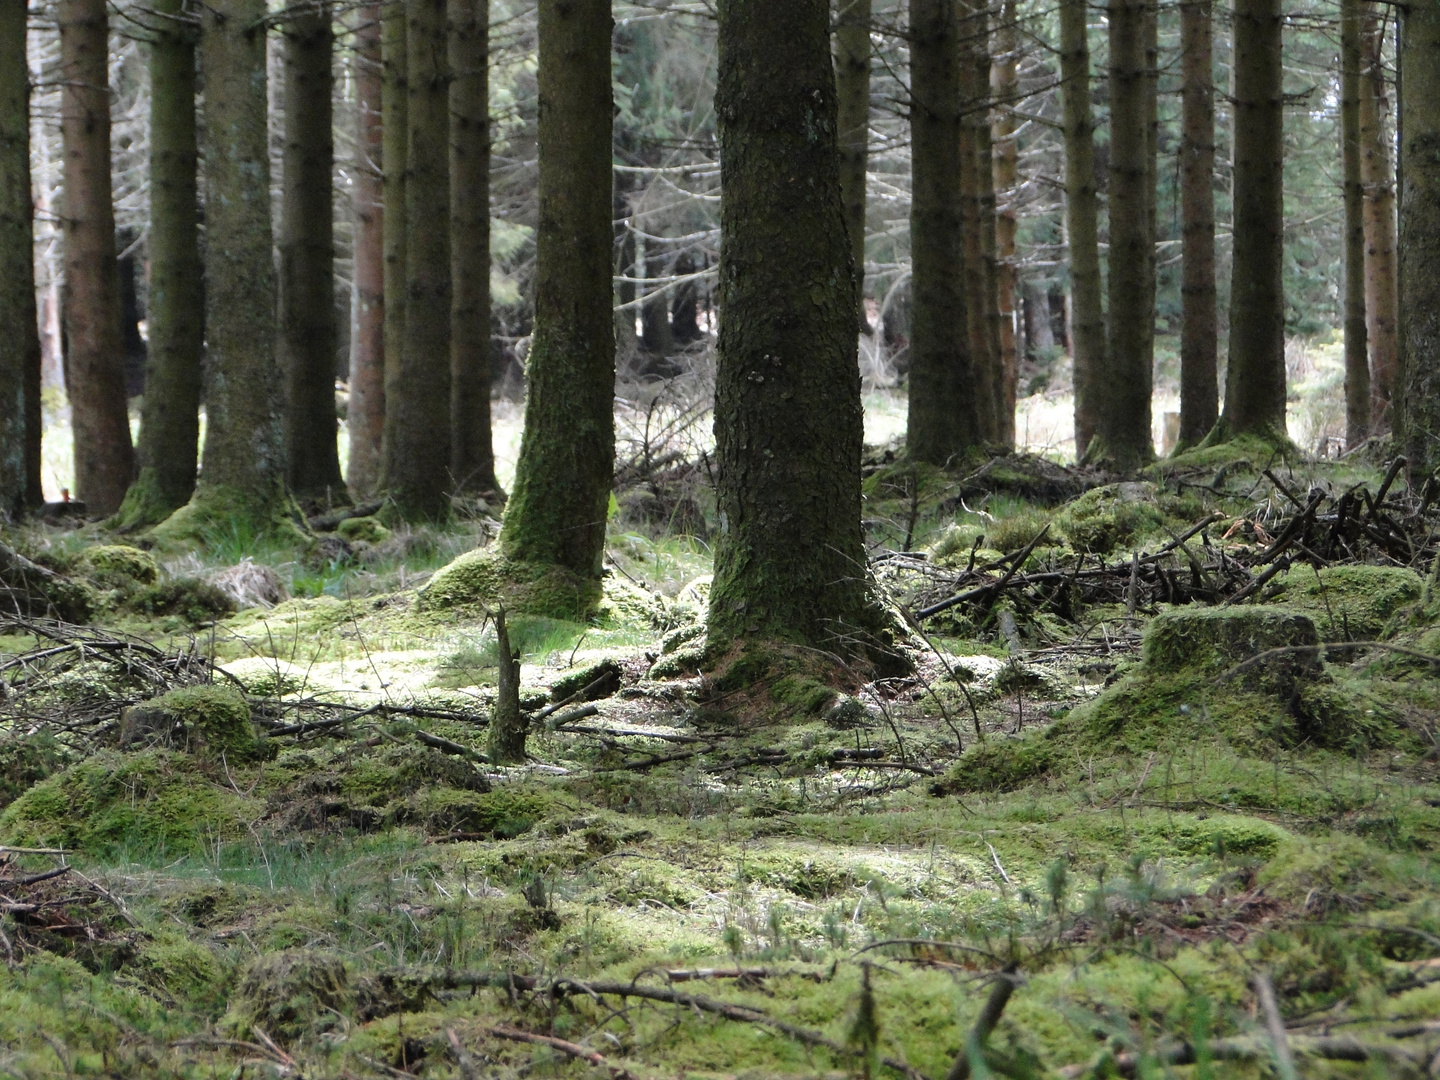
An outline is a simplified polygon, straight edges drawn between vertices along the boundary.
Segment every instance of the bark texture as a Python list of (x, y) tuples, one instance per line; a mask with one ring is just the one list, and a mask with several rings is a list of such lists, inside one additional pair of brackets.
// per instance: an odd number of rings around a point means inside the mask
[(17, 518), (24, 510), (28, 494), (27, 410), (31, 368), (39, 372), (40, 352), (34, 270), (32, 190), (29, 151), (29, 73), (26, 50), (26, 6), (20, 3), (0, 4), (0, 520)]
[(513, 492), (507, 505), (501, 537), (502, 551), (512, 559), (560, 566), (592, 582), (601, 577), (605, 528), (614, 467), (614, 325), (612, 313), (612, 101), (610, 66), (611, 14), (609, 0), (541, 0), (539, 11), (539, 203), (534, 331), (528, 363), (525, 424)]
[(304, 505), (328, 508), (335, 502), (347, 500), (338, 460), (335, 388), (337, 349), (333, 260), (333, 206), (332, 57), (334, 37), (330, 4), (323, 2), (298, 8), (283, 28), (285, 126), (282, 199), (279, 232), (279, 360), (285, 377), (288, 478), (291, 491)]
[[(854, 654), (865, 652), (864, 634), (877, 624), (870, 603), (860, 524), (861, 401), (852, 302), (852, 262), (839, 191), (835, 87), (828, 46), (828, 0), (720, 0), (716, 107), (722, 161), (721, 321), (715, 419), (720, 524), (707, 628), (712, 648), (737, 640), (788, 641)], [(939, 102), (920, 93), (916, 113)], [(927, 4), (912, 0), (911, 12), (925, 15)]]
[(912, 262), (910, 363), (908, 381), (907, 453), (914, 459), (940, 465), (982, 442), (980, 395), (973, 370), (965, 282), (957, 271), (964, 258), (961, 175), (960, 70), (955, 0), (910, 0), (912, 192), (910, 229)]
[(1367, 4), (1362, 33), (1362, 73), (1360, 83), (1360, 107), (1361, 177), (1364, 191), (1365, 279), (1367, 329), (1371, 376), (1371, 431), (1377, 434), (1388, 432), (1393, 425), (1392, 406), (1398, 367), (1395, 190), (1391, 145), (1385, 122), (1388, 100), (1375, 4)]
[(449, 139), (450, 123), (446, 0), (406, 0), (407, 100), (407, 163), (405, 185), (405, 315), (399, 364), (388, 365), (386, 391), (385, 484), (396, 512), (408, 520), (440, 520), (449, 513), (451, 442), (450, 318), (451, 304)]
[(966, 293), (967, 328), (972, 370), (976, 388), (979, 429), (983, 441), (1000, 442), (1000, 383), (998, 369), (998, 337), (994, 323), (997, 313), (994, 291), (994, 195), (991, 180), (991, 150), (989, 136), (988, 20), (979, 0), (959, 0), (959, 64), (961, 129), (960, 174), (962, 208), (962, 285)]
[(347, 422), (349, 453), (346, 481), (352, 498), (366, 498), (379, 487), (384, 416), (385, 307), (384, 302), (384, 212), (382, 88), (382, 5), (371, 3), (360, 8), (351, 62), (355, 84), (357, 119), (353, 200), (354, 226), (354, 286)]
[(1062, 98), (1065, 148), (1066, 229), (1068, 238), (1071, 286), (1076, 456), (1083, 457), (1095, 432), (1099, 374), (1105, 366), (1106, 331), (1098, 238), (1098, 198), (1095, 167), (1094, 130), (1090, 98), (1090, 68), (1086, 0), (1060, 0)]
[(60, 0), (57, 10), (61, 47), (61, 124), (64, 155), (65, 294), (63, 308), (67, 346), (64, 369), (72, 416), (76, 494), (92, 513), (107, 515), (118, 509), (133, 477), (134, 463), (125, 392), (111, 176), (107, 14), (105, 0)]
[(496, 640), (499, 664), (496, 703), (488, 734), (487, 747), (491, 762), (503, 764), (517, 764), (525, 761), (529, 719), (520, 710), (520, 655), (513, 650), (508, 633), (505, 611), (501, 608), (495, 613)]
[(999, 430), (1000, 440), (1007, 445), (1015, 444), (1015, 414), (1019, 365), (1017, 338), (1017, 203), (1019, 191), (1017, 120), (1013, 109), (1019, 98), (1019, 77), (1020, 41), (1016, 0), (1006, 0), (1001, 12), (991, 72), (992, 97), (998, 113), (993, 123), (993, 187), (997, 204), (995, 223), (996, 247), (995, 266), (998, 340), (1000, 365)]
[(872, 18), (872, 0), (838, 0), (838, 17), (835, 35), (835, 59), (841, 196), (855, 271), (856, 317), (860, 332), (869, 333), (869, 324), (864, 308), (864, 273), (871, 64), (870, 30)]
[(1343, 318), (1346, 418), (1346, 445), (1355, 448), (1368, 437), (1370, 427), (1371, 393), (1367, 338), (1364, 266), (1365, 256), (1364, 197), (1361, 170), (1360, 96), (1361, 68), (1361, 0), (1341, 0), (1340, 13), (1341, 109), (1341, 149), (1344, 220), (1343, 231)]
[[(406, 184), (408, 164), (408, 62), (404, 3), (385, 5), (382, 27), (382, 85), (383, 203), (387, 211), (383, 217), (383, 317), (384, 393), (399, 379), (404, 344), (407, 252)], [(382, 444), (379, 483), (383, 485), (391, 426), (385, 422), (382, 426)]]
[(1281, 9), (1279, 0), (1236, 0), (1234, 11), (1235, 156), (1234, 167), (1234, 235), (1227, 384), (1221, 435), (1257, 434), (1277, 440), (1286, 438), (1286, 386), (1284, 356), (1283, 239), (1283, 112), (1281, 42)]
[(1178, 448), (1193, 447), (1203, 441), (1218, 420), (1218, 346), (1215, 262), (1215, 218), (1213, 184), (1215, 153), (1215, 125), (1213, 68), (1213, 0), (1187, 0), (1181, 6), (1182, 141), (1180, 166), (1182, 241), (1181, 411)]
[(450, 0), (450, 152), (452, 297), (451, 320), (451, 471), (456, 491), (495, 493), (499, 486), (495, 478), (490, 409), (490, 261), (489, 244), (490, 137), (488, 103), (488, 0)]

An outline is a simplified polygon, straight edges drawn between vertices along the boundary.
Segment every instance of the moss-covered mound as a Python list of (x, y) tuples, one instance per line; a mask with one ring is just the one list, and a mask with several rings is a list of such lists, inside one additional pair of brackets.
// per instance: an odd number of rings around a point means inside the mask
[(232, 687), (215, 684), (180, 688), (126, 710), (121, 720), (121, 745), (127, 747), (146, 744), (169, 746), (218, 761), (249, 761), (266, 757), (270, 749), (257, 734), (251, 720), (251, 709), (244, 696)]
[(1131, 547), (1148, 536), (1164, 536), (1167, 528), (1182, 530), (1204, 514), (1204, 507), (1197, 500), (1173, 495), (1145, 482), (1125, 482), (1092, 489), (1064, 507), (1056, 517), (1056, 528), (1076, 551), (1103, 555)]
[(1375, 640), (1384, 637), (1393, 619), (1404, 609), (1420, 602), (1424, 588), (1424, 580), (1409, 568), (1390, 566), (1351, 565), (1326, 567), (1317, 570), (1308, 566), (1294, 566), (1280, 580), (1281, 590), (1276, 601), (1311, 616), (1324, 642)]
[(240, 980), (222, 1025), (242, 1038), (253, 1038), (253, 1029), (258, 1028), (274, 1039), (287, 1044), (308, 1033), (325, 1031), (340, 1023), (355, 1010), (356, 998), (344, 960), (335, 954), (313, 949), (290, 949), (260, 955), (247, 967)]
[(78, 571), (102, 588), (109, 589), (127, 589), (156, 583), (159, 579), (159, 569), (155, 559), (147, 552), (127, 545), (106, 545), (85, 549), (78, 561)]
[(495, 547), (466, 552), (437, 572), (419, 593), (418, 606), (420, 611), (451, 612), (474, 615), (503, 606), (506, 611), (574, 621), (584, 620), (592, 613), (602, 596), (599, 583), (585, 579), (561, 567), (508, 560)]

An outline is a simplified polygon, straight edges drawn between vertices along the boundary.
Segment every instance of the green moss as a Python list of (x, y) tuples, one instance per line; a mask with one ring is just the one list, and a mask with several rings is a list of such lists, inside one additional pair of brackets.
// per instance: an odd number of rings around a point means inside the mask
[(654, 680), (664, 680), (681, 678), (696, 674), (704, 668), (707, 657), (707, 649), (703, 639), (680, 645), (667, 654), (662, 656), (652, 665), (647, 674), (647, 678)]
[(617, 692), (620, 686), (622, 671), (620, 664), (615, 659), (607, 658), (590, 664), (583, 665), (561, 676), (551, 684), (550, 695), (552, 701), (557, 702), (565, 700), (598, 683), (583, 700), (587, 701), (605, 697)]
[(1278, 462), (1303, 459), (1304, 455), (1287, 439), (1270, 439), (1257, 435), (1242, 435), (1229, 440), (1212, 442), (1209, 437), (1197, 447), (1187, 450), (1149, 467), (1148, 473), (1162, 477), (1183, 470), (1202, 470), (1226, 468), (1230, 474), (1256, 473)]
[(105, 545), (86, 549), (80, 556), (78, 567), (82, 574), (104, 589), (133, 589), (139, 586), (155, 584), (159, 578), (159, 569), (155, 560), (149, 553), (134, 547), (122, 545)]
[(1055, 737), (1060, 730), (1053, 727), (1018, 739), (998, 739), (972, 745), (952, 768), (936, 789), (944, 792), (1001, 791), (1013, 790), (1047, 773), (1056, 766), (1058, 759)]
[(180, 688), (126, 710), (121, 723), (122, 746), (158, 739), (185, 751), (217, 761), (241, 762), (260, 759), (270, 755), (272, 748), (258, 736), (252, 723), (250, 707), (243, 695), (229, 685), (202, 685)]
[(340, 522), (335, 531), (349, 542), (361, 542), (371, 544), (379, 544), (390, 538), (392, 533), (376, 516), (348, 518)]
[(1300, 905), (1306, 910), (1319, 914), (1334, 910), (1351, 910), (1377, 905), (1388, 906), (1406, 899), (1399, 859), (1361, 838), (1336, 834), (1328, 837), (1310, 839), (1294, 838), (1258, 873), (1257, 882), (1272, 897)]
[(174, 616), (193, 626), (216, 621), (234, 613), (237, 605), (232, 597), (207, 581), (196, 577), (179, 577), (147, 586), (128, 597), (125, 602), (125, 609), (142, 615), (154, 617)]
[(242, 974), (222, 1026), (241, 1038), (252, 1039), (255, 1026), (286, 1045), (307, 1034), (327, 1030), (340, 1023), (355, 1010), (356, 998), (344, 960), (333, 953), (309, 949), (291, 949), (259, 955)]
[(1154, 485), (1148, 483), (1126, 482), (1093, 489), (1067, 505), (1057, 516), (1057, 529), (1076, 551), (1106, 555), (1129, 546), (1139, 538), (1158, 529), (1166, 523), (1167, 515)]
[(0, 807), (7, 806), (35, 784), (60, 771), (73, 760), (73, 755), (48, 732), (43, 731), (30, 735), (0, 740)]
[(1028, 546), (1048, 525), (1053, 526), (1041, 544), (1050, 547), (1057, 546), (1061, 540), (1053, 527), (1054, 515), (1048, 510), (1026, 506), (1003, 515), (985, 527), (985, 545), (1004, 554), (1012, 554)]
[(153, 939), (143, 944), (134, 960), (126, 966), (125, 977), (135, 979), (166, 1003), (214, 1015), (224, 1008), (224, 972), (214, 953), (171, 929), (162, 929)]
[(611, 573), (602, 582), (602, 600), (591, 616), (594, 622), (608, 629), (634, 629), (649, 631), (660, 629), (670, 624), (669, 614), (663, 598)]
[(306, 546), (312, 539), (300, 508), (282, 487), (267, 496), (221, 486), (207, 486), (203, 484), (196, 489), (190, 501), (153, 528), (149, 535), (160, 547), (181, 549), (196, 545), (217, 546), (230, 536), (238, 534), (300, 546)]
[(397, 824), (418, 826), (429, 835), (462, 834), (474, 839), (510, 839), (526, 833), (556, 808), (554, 799), (535, 793), (513, 792), (504, 790), (481, 793), (438, 788), (427, 788), (415, 794), (391, 813), (391, 820)]
[(557, 566), (515, 561), (505, 558), (497, 548), (484, 548), (465, 553), (437, 572), (419, 593), (418, 606), (421, 611), (453, 612), (475, 614), (502, 606), (508, 611), (565, 620), (582, 620), (590, 615), (601, 599), (600, 585)]
[(1323, 640), (1327, 642), (1374, 640), (1384, 637), (1389, 626), (1401, 611), (1421, 600), (1425, 581), (1415, 572), (1404, 567), (1355, 565), (1327, 567), (1316, 570), (1308, 566), (1293, 567), (1278, 580), (1283, 589), (1276, 601), (1307, 614), (1313, 619)]
[(1143, 659), (1147, 671), (1158, 675), (1185, 671), (1209, 675), (1219, 674), (1266, 651), (1285, 648), (1312, 649), (1281, 657), (1256, 667), (1245, 681), (1254, 682), (1256, 676), (1291, 679), (1318, 669), (1320, 661), (1314, 648), (1320, 641), (1314, 622), (1306, 614), (1281, 607), (1256, 606), (1211, 608), (1187, 607), (1164, 612), (1151, 621), (1144, 634)]

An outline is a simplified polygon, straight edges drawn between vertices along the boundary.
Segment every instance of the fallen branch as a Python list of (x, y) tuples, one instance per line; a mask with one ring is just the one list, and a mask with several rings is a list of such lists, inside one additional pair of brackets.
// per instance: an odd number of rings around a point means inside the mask
[(575, 1043), (555, 1037), (526, 1032), (508, 1027), (497, 1026), (489, 1029), (490, 1033), (497, 1037), (509, 1040), (548, 1047), (570, 1056), (608, 1070), (614, 1080), (633, 1080), (633, 1074), (622, 1067), (612, 1064), (601, 1054)]
[(973, 1059), (981, 1056), (986, 1042), (998, 1023), (1008, 1002), (1021, 979), (1012, 963), (996, 975), (986, 1002), (967, 1036), (966, 1041), (948, 1071), (946, 1080), (970, 1080)]

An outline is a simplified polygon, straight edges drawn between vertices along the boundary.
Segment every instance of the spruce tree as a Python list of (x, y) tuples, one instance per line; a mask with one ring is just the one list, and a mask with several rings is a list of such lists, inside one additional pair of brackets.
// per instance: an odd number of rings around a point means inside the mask
[(379, 488), (384, 413), (385, 316), (384, 277), (384, 238), (386, 215), (384, 206), (382, 92), (382, 4), (368, 4), (358, 9), (355, 46), (351, 59), (356, 98), (355, 178), (353, 189), (354, 235), (354, 286), (347, 422), (349, 449), (346, 484), (353, 499), (370, 497)]
[(1355, 447), (1365, 440), (1370, 431), (1371, 393), (1366, 318), (1364, 261), (1365, 257), (1364, 193), (1362, 181), (1360, 117), (1361, 49), (1361, 0), (1341, 0), (1340, 14), (1341, 108), (1341, 145), (1344, 224), (1343, 233), (1343, 318), (1347, 447)]
[(1182, 235), (1181, 410), (1178, 448), (1194, 447), (1204, 440), (1218, 419), (1218, 344), (1215, 263), (1215, 215), (1213, 185), (1215, 149), (1212, 0), (1185, 0), (1181, 6), (1182, 131), (1180, 171)]
[[(382, 399), (399, 380), (404, 346), (408, 227), (405, 207), (408, 160), (408, 64), (405, 7), (403, 1), (382, 6), (382, 78), (383, 258), (383, 348), (384, 373)], [(381, 455), (376, 482), (383, 486), (391, 427), (382, 411)]]
[(855, 270), (857, 327), (867, 333), (869, 325), (864, 308), (864, 282), (868, 152), (870, 111), (872, 0), (839, 0), (835, 33), (835, 64), (837, 89), (841, 195)]
[(1020, 97), (1019, 73), (1021, 42), (1018, 9), (1015, 0), (1005, 0), (996, 32), (995, 54), (991, 71), (991, 86), (996, 116), (992, 124), (993, 162), (993, 191), (998, 202), (995, 220), (996, 244), (996, 292), (1000, 382), (999, 433), (1001, 443), (1015, 445), (1015, 417), (1019, 364), (1017, 337), (1018, 282), (1017, 251), (1019, 185), (1018, 104)]
[(1395, 178), (1393, 174), (1391, 141), (1384, 122), (1387, 97), (1382, 43), (1375, 3), (1367, 3), (1362, 30), (1362, 56), (1364, 67), (1360, 83), (1360, 112), (1361, 174), (1364, 196), (1365, 262), (1365, 297), (1372, 394), (1371, 431), (1378, 434), (1391, 431), (1394, 398), (1397, 393), (1398, 327), (1396, 260)]

